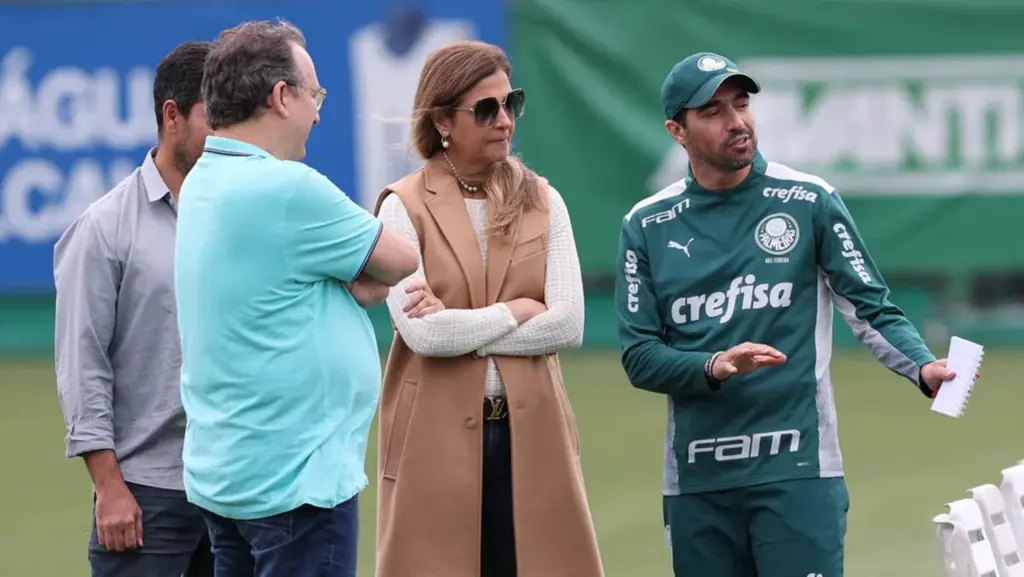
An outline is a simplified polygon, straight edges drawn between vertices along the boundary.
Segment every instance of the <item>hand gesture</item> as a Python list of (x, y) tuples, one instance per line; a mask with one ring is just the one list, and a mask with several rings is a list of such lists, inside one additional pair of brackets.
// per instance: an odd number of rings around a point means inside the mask
[(99, 544), (108, 550), (120, 552), (137, 549), (143, 546), (142, 533), (142, 511), (131, 492), (125, 484), (121, 484), (96, 493), (96, 514), (97, 536)]
[(421, 318), (427, 315), (444, 310), (444, 305), (432, 292), (428, 284), (424, 281), (415, 281), (406, 288), (406, 293), (410, 295), (409, 300), (403, 309), (409, 318)]
[(740, 375), (749, 373), (763, 366), (775, 366), (786, 362), (786, 356), (776, 349), (767, 345), (752, 343), (748, 342), (732, 347), (719, 355), (711, 367), (712, 378), (721, 381), (733, 375)]

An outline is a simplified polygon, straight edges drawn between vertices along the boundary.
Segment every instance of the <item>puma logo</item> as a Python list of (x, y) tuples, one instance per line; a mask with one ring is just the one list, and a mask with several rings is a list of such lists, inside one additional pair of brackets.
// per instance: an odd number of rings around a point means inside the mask
[(695, 238), (690, 238), (686, 245), (682, 245), (675, 241), (668, 241), (668, 248), (673, 248), (681, 250), (690, 258), (689, 246)]

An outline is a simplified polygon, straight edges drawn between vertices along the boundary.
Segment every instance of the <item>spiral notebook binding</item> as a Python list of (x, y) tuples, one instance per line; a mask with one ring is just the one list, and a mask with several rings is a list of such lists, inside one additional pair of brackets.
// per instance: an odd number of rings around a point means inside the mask
[(966, 390), (963, 400), (959, 409), (959, 415), (962, 416), (965, 412), (971, 396), (973, 391), (973, 382), (970, 387)]
[(959, 411), (961, 416), (962, 416), (965, 411), (974, 388), (976, 381), (978, 372), (984, 356), (984, 352), (982, 349), (977, 356), (973, 365), (969, 384), (966, 388), (963, 400)]

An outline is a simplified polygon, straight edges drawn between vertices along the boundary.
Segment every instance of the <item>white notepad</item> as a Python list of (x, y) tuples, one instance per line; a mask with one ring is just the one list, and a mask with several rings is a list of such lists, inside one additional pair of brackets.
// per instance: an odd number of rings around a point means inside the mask
[(956, 418), (962, 416), (974, 387), (977, 375), (984, 356), (984, 350), (982, 345), (954, 336), (951, 339), (947, 360), (947, 366), (957, 374), (952, 380), (943, 383), (933, 401), (932, 410), (945, 415)]

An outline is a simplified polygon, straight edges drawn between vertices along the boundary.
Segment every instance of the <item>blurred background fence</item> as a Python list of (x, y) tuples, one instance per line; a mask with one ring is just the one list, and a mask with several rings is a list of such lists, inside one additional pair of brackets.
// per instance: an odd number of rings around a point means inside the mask
[[(1014, 28), (1024, 20), (1024, 2), (978, 0), (891, 1), (726, 0), (607, 2), (580, 0), (524, 0), (513, 4), (511, 26), (518, 82), (527, 88), (533, 105), (519, 130), (518, 144), (526, 158), (565, 190), (592, 294), (606, 291), (615, 253), (618, 221), (634, 202), (686, 174), (686, 154), (667, 137), (658, 105), (659, 86), (669, 68), (685, 54), (701, 50), (723, 52), (760, 80), (764, 90), (753, 102), (762, 152), (770, 159), (825, 178), (842, 192), (898, 301), (938, 341), (945, 341), (950, 330), (995, 344), (1017, 345), (1024, 339), (1024, 317), (1020, 315), (1024, 244), (1017, 240), (1024, 207), (1024, 45)], [(606, 343), (611, 327), (599, 321), (591, 324), (588, 343)], [(837, 345), (852, 344), (845, 329)]]
[[(1024, 3), (1008, 0), (916, 0), (903, 2), (783, 0), (766, 3), (743, 0), (569, 0), (223, 1), (36, 1), (2, 4), (0, 18), (0, 351), (48, 354), (52, 344), (52, 244), (73, 218), (134, 167), (156, 137), (149, 86), (155, 64), (166, 51), (185, 38), (208, 38), (242, 19), (288, 17), (305, 30), (331, 96), (311, 143), (308, 160), (369, 208), (379, 188), (419, 164), (408, 144), (408, 119), (419, 68), (431, 49), (461, 38), (479, 38), (506, 46), (514, 61), (514, 83), (528, 90), (528, 112), (517, 129), (516, 148), (533, 167), (551, 179), (565, 197), (574, 221), (589, 303), (586, 347), (616, 346), (610, 296), (619, 220), (632, 204), (684, 174), (687, 156), (664, 133), (658, 105), (659, 83), (675, 60), (698, 49), (724, 52), (760, 79), (765, 90), (755, 101), (761, 148), (768, 158), (823, 176), (842, 191), (899, 302), (936, 342), (951, 332), (1010, 347), (1024, 343), (1024, 251), (1020, 223), (1024, 210), (1024, 52), (1018, 29), (1024, 18)], [(383, 345), (390, 339), (383, 308), (374, 313)], [(840, 330), (837, 346), (855, 344)]]
[[(77, 214), (138, 165), (156, 137), (150, 82), (159, 58), (183, 40), (211, 38), (243, 20), (285, 17), (303, 29), (329, 97), (309, 144), (307, 161), (368, 208), (382, 186), (419, 165), (408, 144), (408, 122), (420, 67), (429, 52), (456, 39), (476, 38), (506, 46), (514, 63), (513, 84), (525, 88), (529, 102), (513, 143), (529, 164), (552, 181), (567, 201), (586, 278), (587, 318), (583, 357), (565, 358), (566, 381), (579, 421), (591, 500), (610, 577), (668, 574), (658, 494), (664, 401), (629, 389), (619, 367), (611, 291), (620, 219), (634, 203), (684, 175), (686, 154), (667, 137), (659, 108), (659, 84), (672, 65), (691, 51), (721, 51), (759, 78), (765, 91), (754, 99), (761, 149), (769, 159), (823, 176), (841, 190), (897, 300), (942, 355), (951, 333), (1007, 350), (987, 356), (984, 391), (973, 398), (966, 425), (928, 413), (921, 397), (873, 362), (843, 325), (837, 329), (834, 377), (851, 484), (849, 575), (916, 577), (941, 574), (929, 519), (985, 472), (1021, 459), (1019, 361), (1024, 340), (1024, 9), (1022, 0), (266, 0), (0, 1), (0, 358), (0, 436), (8, 440), (0, 455), (17, 473), (0, 477), (0, 575), (82, 575), (89, 516), (88, 481), (82, 467), (62, 460), (61, 425), (52, 371), (53, 319), (52, 246)], [(373, 487), (364, 500), (363, 558), (372, 566)], [(391, 340), (386, 311), (381, 306), (371, 311), (383, 347)]]

